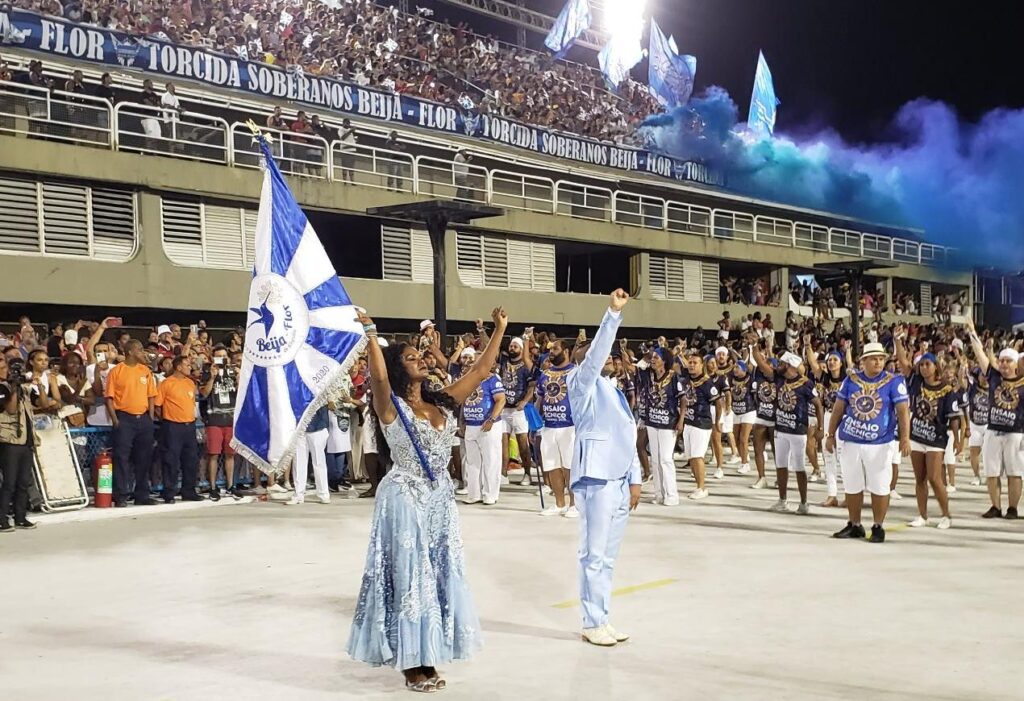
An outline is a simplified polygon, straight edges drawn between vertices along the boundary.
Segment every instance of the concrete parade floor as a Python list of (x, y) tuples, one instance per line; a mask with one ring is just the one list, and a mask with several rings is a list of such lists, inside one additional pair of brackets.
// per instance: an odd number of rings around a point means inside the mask
[[(769, 513), (775, 490), (749, 490), (754, 478), (728, 470), (724, 481), (709, 480), (711, 498), (667, 508), (644, 503), (631, 519), (616, 570), (612, 622), (634, 639), (610, 650), (580, 642), (575, 553), (578, 521), (538, 517), (536, 488), (506, 487), (497, 506), (460, 506), (471, 584), (486, 637), (484, 649), (475, 660), (442, 668), (450, 686), (437, 698), (494, 701), (532, 699), (852, 699), (885, 700), (1022, 699), (1024, 690), (1017, 662), (1024, 643), (1019, 619), (1024, 521), (981, 520), (988, 503), (984, 488), (967, 486), (971, 470), (961, 465), (951, 530), (905, 528), (915, 513), (910, 465), (903, 463), (900, 500), (890, 510), (888, 541), (882, 545), (828, 538), (845, 523), (845, 510), (814, 508), (810, 517)], [(0, 689), (5, 700), (37, 701), (245, 699), (249, 700), (407, 699), (399, 673), (351, 662), (344, 650), (363, 566), (373, 501), (335, 498), (331, 504), (211, 503), (78, 512), (68, 516), (39, 516), (39, 529), (0, 536)], [(812, 483), (812, 504), (824, 499), (824, 485)], [(693, 488), (687, 472), (679, 471), (681, 493)]]

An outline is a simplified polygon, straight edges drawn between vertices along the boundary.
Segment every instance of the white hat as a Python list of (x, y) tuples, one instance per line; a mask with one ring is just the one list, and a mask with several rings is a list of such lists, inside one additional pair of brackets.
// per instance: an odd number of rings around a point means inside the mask
[(158, 326), (157, 332), (158, 336), (166, 333), (168, 334), (172, 333), (170, 328), (167, 324)]
[(518, 337), (513, 337), (510, 341), (510, 345), (515, 344), (519, 345), (520, 348), (524, 348), (524, 343), (522, 338)]
[(861, 354), (861, 359), (877, 355), (888, 356), (882, 344), (877, 342), (866, 344)]
[(1003, 359), (1005, 358), (1009, 359), (1013, 362), (1018, 362), (1020, 357), (1020, 353), (1012, 348), (1004, 348), (999, 354), (999, 359)]
[(421, 321), (419, 327), (421, 332), (426, 330), (426, 329), (435, 325), (430, 319), (426, 319)]
[(960, 349), (961, 351), (964, 347), (964, 342), (959, 338), (954, 338), (951, 343), (951, 347)]
[(717, 355), (722, 354), (728, 356), (729, 352), (728, 348), (724, 346), (719, 346), (715, 351), (716, 356)]
[(377, 343), (381, 348), (385, 348), (389, 346), (389, 344), (387, 340), (383, 338), (378, 336), (377, 339)]
[(785, 363), (795, 368), (799, 368), (803, 360), (797, 355), (791, 352), (787, 351), (782, 356), (781, 360)]
[(78, 335), (76, 329), (67, 329), (64, 334), (64, 341), (66, 346), (73, 346), (77, 344), (78, 340)]
[(461, 352), (460, 357), (466, 357), (475, 358), (476, 354), (475, 349), (471, 347), (467, 347)]

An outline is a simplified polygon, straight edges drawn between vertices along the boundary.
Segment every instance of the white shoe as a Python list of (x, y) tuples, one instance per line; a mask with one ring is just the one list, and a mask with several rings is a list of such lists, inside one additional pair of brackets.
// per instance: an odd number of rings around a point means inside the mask
[(582, 640), (591, 644), (599, 646), (610, 647), (617, 644), (615, 637), (607, 630), (606, 626), (601, 626), (596, 628), (582, 629), (581, 634)]
[(485, 499), (482, 501), (483, 505), (490, 506), (497, 504), (497, 500), (489, 500)]
[(779, 498), (769, 509), (769, 511), (779, 513), (789, 513), (788, 502)]
[(571, 519), (579, 518), (579, 512), (575, 506), (571, 506), (566, 509), (562, 515), (563, 517)]
[(284, 502), (287, 505), (300, 505), (304, 503), (304, 497), (292, 496), (288, 501)]
[(723, 469), (722, 467), (718, 467), (715, 472), (714, 474), (714, 478), (718, 480), (724, 479), (725, 474)]
[(552, 495), (553, 497), (553, 491), (550, 486), (545, 486), (544, 488), (545, 492), (548, 495)]
[(615, 639), (617, 643), (628, 641), (630, 637), (628, 634), (622, 633), (613, 628), (610, 623), (604, 626), (607, 632)]
[(471, 505), (481, 503), (481, 499), (470, 500), (472, 499), (464, 499), (463, 501), (462, 499), (462, 504), (467, 505)]
[(819, 481), (820, 477), (820, 474), (816, 472), (812, 472), (808, 477), (808, 481), (811, 482), (815, 482)]
[(743, 475), (748, 474), (751, 470), (749, 464), (743, 464), (737, 469), (737, 473)]
[(558, 507), (557, 505), (553, 505), (547, 507), (538, 514), (545, 517), (554, 516), (559, 516), (565, 514), (565, 507)]
[(920, 516), (916, 516), (911, 522), (907, 523), (909, 527), (914, 528), (926, 527), (929, 523), (927, 519)]
[(680, 502), (678, 497), (670, 497), (663, 500), (662, 505), (667, 506), (678, 506)]
[(272, 492), (283, 493), (290, 491), (281, 485), (276, 483), (266, 488), (268, 492)]
[(766, 488), (767, 484), (766, 478), (762, 477), (753, 483), (750, 487), (752, 489), (762, 489)]
[(943, 530), (951, 528), (951, 519), (948, 517), (942, 517), (938, 523), (937, 528)]
[(454, 491), (455, 496), (456, 495), (460, 495), (460, 496), (469, 494), (468, 493), (468, 489), (464, 488), (466, 487), (460, 487)]
[(974, 478), (968, 483), (972, 486), (981, 486), (982, 482), (981, 482), (980, 478)]
[(957, 489), (958, 488), (954, 485), (949, 485), (947, 488), (947, 494), (951, 494), (956, 493)]
[(903, 497), (896, 490), (892, 490), (890, 493), (890, 498), (893, 499), (898, 500), (902, 500)]
[(801, 515), (810, 515), (810, 507), (808, 503), (804, 502), (797, 507), (796, 514)]
[(509, 479), (506, 475), (502, 475), (500, 483), (502, 485), (506, 485), (510, 484)]
[(652, 483), (653, 481), (653, 476), (651, 475), (647, 475), (649, 476), (644, 477), (642, 481), (644, 485), (645, 484)]
[(532, 486), (532, 481), (529, 473), (526, 473), (522, 479), (519, 483), (520, 486)]
[(330, 496), (318, 496), (319, 503), (324, 504), (330, 504), (331, 500)]
[(705, 487), (704, 489), (697, 489), (691, 492), (688, 496), (689, 499), (694, 500), (701, 500), (706, 498), (710, 495), (708, 491)]

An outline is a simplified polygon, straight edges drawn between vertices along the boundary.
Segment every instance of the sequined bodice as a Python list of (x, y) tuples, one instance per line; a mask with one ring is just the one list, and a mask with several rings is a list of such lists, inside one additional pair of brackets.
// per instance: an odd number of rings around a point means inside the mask
[[(453, 414), (445, 408), (439, 408), (445, 418), (445, 426), (441, 429), (436, 429), (428, 419), (417, 417), (405, 400), (399, 399), (401, 409), (409, 420), (410, 425), (415, 432), (437, 480), (450, 480), (447, 469), (451, 456), (451, 447), (457, 427), (457, 423)], [(391, 424), (383, 426), (383, 432), (391, 451), (394, 471), (403, 473), (412, 478), (426, 478), (416, 451), (401, 419), (396, 418)]]

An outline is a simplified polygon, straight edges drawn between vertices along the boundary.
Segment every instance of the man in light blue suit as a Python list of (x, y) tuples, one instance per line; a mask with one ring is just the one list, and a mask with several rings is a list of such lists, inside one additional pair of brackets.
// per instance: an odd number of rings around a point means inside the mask
[(628, 635), (617, 632), (607, 621), (613, 570), (629, 513), (640, 503), (641, 472), (635, 446), (636, 426), (626, 398), (610, 378), (615, 366), (610, 355), (621, 320), (621, 312), (630, 296), (620, 288), (610, 295), (610, 305), (585, 356), (567, 378), (567, 390), (576, 428), (574, 452), (570, 475), (570, 483), (580, 515), (580, 595), (583, 618), (582, 639), (596, 645), (611, 646), (628, 639)]

